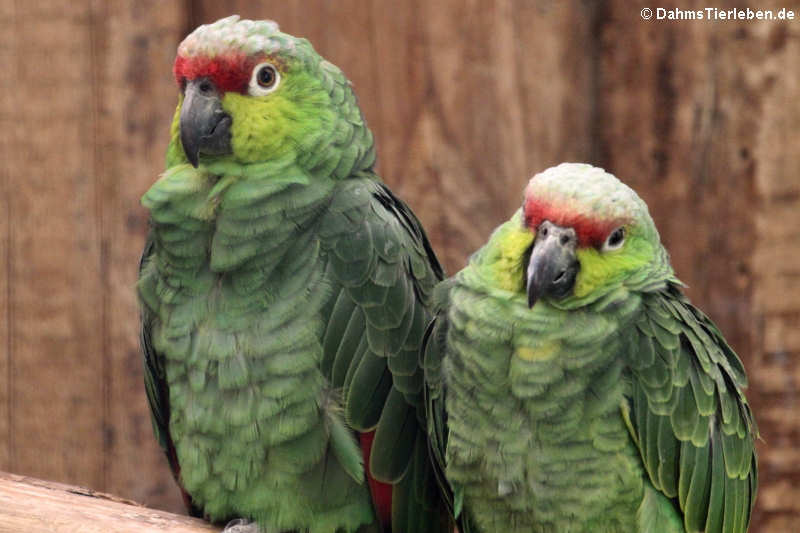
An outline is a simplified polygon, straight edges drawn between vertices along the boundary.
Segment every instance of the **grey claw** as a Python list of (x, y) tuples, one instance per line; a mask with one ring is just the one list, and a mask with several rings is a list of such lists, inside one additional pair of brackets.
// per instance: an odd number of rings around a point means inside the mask
[(222, 533), (260, 533), (260, 529), (256, 523), (243, 518), (237, 518), (228, 522), (224, 528)]

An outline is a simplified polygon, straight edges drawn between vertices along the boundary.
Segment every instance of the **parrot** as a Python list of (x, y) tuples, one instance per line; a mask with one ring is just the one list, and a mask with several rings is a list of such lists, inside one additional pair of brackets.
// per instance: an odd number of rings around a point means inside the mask
[(756, 422), (743, 392), (748, 383), (743, 364), (711, 320), (686, 299), (644, 200), (612, 174), (588, 164), (564, 163), (535, 175), (525, 187), (523, 205), (491, 234), (487, 243), (473, 254), (465, 268), (434, 288), (435, 317), (426, 332), (421, 355), (425, 371), (427, 424), (436, 475), (462, 532), (646, 533), (746, 532), (757, 492)]
[(445, 276), (419, 219), (375, 174), (376, 149), (350, 82), (339, 68), (322, 58), (308, 41), (282, 32), (276, 22), (245, 20), (236, 15), (197, 28), (179, 44), (173, 70), (179, 94), (170, 132), (165, 171), (141, 197), (149, 213), (150, 227), (140, 264), (138, 282), (145, 389), (156, 439), (163, 449), (190, 513), (227, 526), (230, 531), (337, 533), (361, 532), (432, 533), (453, 531), (428, 452), (420, 346), (430, 318), (433, 287)]

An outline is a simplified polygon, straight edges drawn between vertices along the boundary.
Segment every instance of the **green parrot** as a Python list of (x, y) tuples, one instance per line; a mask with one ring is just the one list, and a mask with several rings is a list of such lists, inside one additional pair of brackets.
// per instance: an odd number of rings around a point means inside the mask
[(744, 368), (715, 325), (684, 296), (645, 203), (628, 187), (601, 169), (582, 164), (562, 164), (534, 176), (527, 186), (522, 208), (494, 231), (487, 244), (474, 254), (466, 268), (436, 288), (437, 315), (427, 332), (423, 350), (432, 454), (442, 471), (442, 485), (452, 492), (451, 507), (459, 517), (461, 532), (657, 533), (746, 532), (758, 486), (754, 441), (759, 435), (743, 390), (747, 386)]
[(418, 219), (374, 174), (375, 147), (349, 82), (338, 68), (319, 56), (308, 41), (280, 32), (275, 22), (242, 20), (236, 15), (198, 28), (180, 44), (173, 71), (181, 92), (172, 125), (165, 172), (143, 196), (142, 203), (150, 211), (151, 229), (141, 262), (137, 288), (140, 301), (146, 389), (155, 432), (191, 512), (239, 530), (324, 533), (388, 531), (399, 533), (452, 532), (452, 522), (440, 498), (427, 446), (420, 346), (430, 317), (429, 302), (442, 271)]

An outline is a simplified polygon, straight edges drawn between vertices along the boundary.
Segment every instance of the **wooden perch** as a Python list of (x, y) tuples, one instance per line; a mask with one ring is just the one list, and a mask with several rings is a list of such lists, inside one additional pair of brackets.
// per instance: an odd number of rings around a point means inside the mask
[(143, 532), (200, 533), (220, 532), (220, 528), (214, 527), (201, 520), (147, 508), (134, 502), (84, 488), (56, 483), (0, 472), (0, 532), (51, 533), (56, 532), (109, 533), (139, 533)]

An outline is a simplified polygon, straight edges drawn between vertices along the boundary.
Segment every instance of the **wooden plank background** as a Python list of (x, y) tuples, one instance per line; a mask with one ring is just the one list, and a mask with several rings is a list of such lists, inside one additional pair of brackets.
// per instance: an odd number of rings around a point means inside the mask
[[(180, 498), (152, 436), (143, 391), (137, 339), (138, 320), (133, 285), (147, 221), (138, 199), (160, 172), (176, 93), (170, 70), (177, 43), (195, 26), (232, 13), (277, 20), (285, 31), (310, 38), (319, 52), (344, 69), (352, 81), (379, 144), (379, 172), (420, 216), (449, 272), (453, 272), (520, 203), (522, 188), (531, 174), (564, 160), (592, 162), (617, 174), (645, 198), (693, 300), (715, 319), (744, 360), (751, 379), (750, 396), (764, 439), (760, 444), (761, 487), (753, 532), (800, 531), (800, 104), (800, 22), (643, 21), (638, 12), (652, 4), (626, 1), (460, 0), (386, 2), (355, 0), (266, 1), (156, 0), (0, 0), (0, 179), (0, 469), (109, 492), (167, 510), (180, 510)], [(767, 0), (754, 7), (779, 9), (785, 5)], [(687, 0), (681, 9), (700, 9), (706, 5)]]

